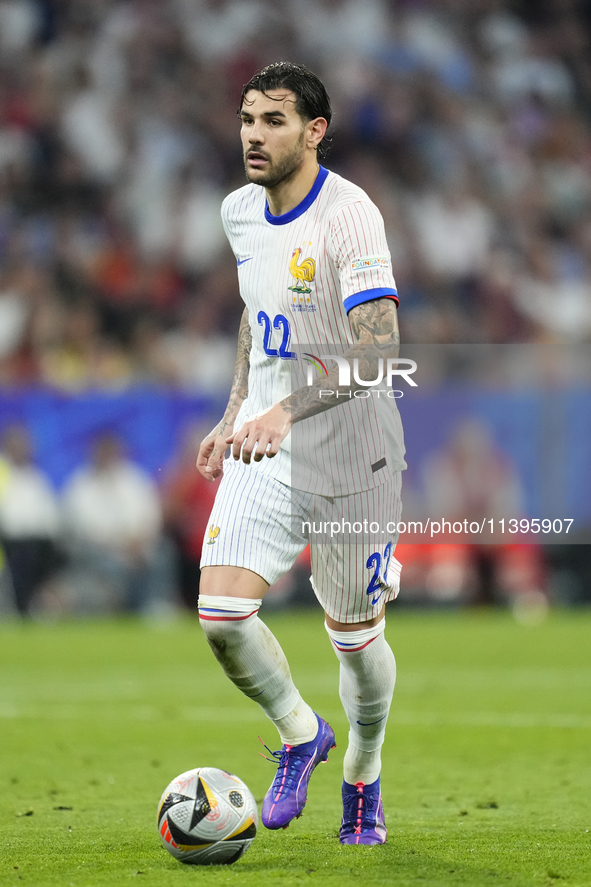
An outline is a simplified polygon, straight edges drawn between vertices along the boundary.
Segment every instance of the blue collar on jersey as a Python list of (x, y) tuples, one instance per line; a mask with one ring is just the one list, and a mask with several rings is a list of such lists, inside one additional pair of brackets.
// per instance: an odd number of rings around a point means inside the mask
[(319, 193), (328, 175), (328, 170), (321, 166), (311, 189), (304, 199), (295, 207), (286, 213), (278, 216), (272, 215), (269, 210), (268, 201), (265, 202), (265, 217), (268, 222), (274, 225), (284, 225), (296, 219), (300, 216), (312, 205)]

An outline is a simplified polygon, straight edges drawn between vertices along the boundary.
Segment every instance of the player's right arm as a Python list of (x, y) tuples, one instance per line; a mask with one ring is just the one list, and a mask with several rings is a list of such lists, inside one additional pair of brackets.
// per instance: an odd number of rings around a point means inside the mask
[(197, 460), (197, 469), (207, 480), (214, 481), (223, 474), (222, 465), (225, 453), (228, 447), (226, 440), (232, 433), (235, 421), (241, 407), (248, 394), (248, 383), (252, 337), (249, 321), (248, 309), (245, 308), (241, 320), (238, 337), (237, 355), (233, 382), (227, 407), (221, 420), (201, 443)]

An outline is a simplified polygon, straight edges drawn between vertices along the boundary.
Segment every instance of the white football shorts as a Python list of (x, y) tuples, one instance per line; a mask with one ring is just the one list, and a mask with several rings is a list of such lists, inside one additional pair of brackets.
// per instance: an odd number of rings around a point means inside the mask
[(401, 566), (394, 556), (398, 535), (397, 528), (401, 515), (401, 473), (397, 472), (382, 484), (370, 490), (346, 496), (328, 497), (296, 490), (257, 470), (258, 465), (227, 459), (224, 464), (224, 473), (209, 520), (202, 551), (201, 567), (223, 565), (243, 567), (257, 573), (271, 585), (289, 570), (303, 549), (310, 543), (313, 590), (325, 612), (337, 622), (354, 623), (367, 621), (380, 613), (384, 603), (394, 599), (399, 592)]

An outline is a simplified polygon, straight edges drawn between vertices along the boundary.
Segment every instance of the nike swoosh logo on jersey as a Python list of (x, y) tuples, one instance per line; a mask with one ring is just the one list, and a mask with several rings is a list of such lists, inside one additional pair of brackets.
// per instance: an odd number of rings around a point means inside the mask
[(238, 267), (253, 258), (253, 256), (248, 256), (250, 257), (245, 257), (247, 258), (237, 260), (237, 265)]

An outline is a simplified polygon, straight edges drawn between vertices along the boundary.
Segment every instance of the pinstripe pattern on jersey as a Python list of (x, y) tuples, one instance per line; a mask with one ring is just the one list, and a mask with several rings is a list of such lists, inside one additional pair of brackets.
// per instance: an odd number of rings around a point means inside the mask
[[(243, 567), (260, 575), (271, 585), (290, 569), (298, 555), (308, 543), (308, 538), (300, 529), (305, 521), (315, 522), (326, 519), (327, 498), (291, 489), (276, 479), (259, 472), (258, 466), (227, 460), (224, 464), (224, 473), (208, 524), (221, 527), (214, 545), (203, 544), (201, 566), (224, 565)], [(378, 544), (368, 538), (355, 543), (339, 540), (320, 542), (310, 540), (312, 572), (311, 583), (317, 597), (326, 613), (337, 622), (352, 623), (368, 621), (379, 614), (384, 603), (395, 598), (399, 589), (399, 566), (393, 570), (394, 556), (390, 558), (389, 585), (375, 606), (366, 592), (372, 572), (367, 566), (368, 557), (378, 549), (382, 554), (389, 541), (394, 552), (397, 535), (383, 533)], [(341, 511), (367, 515), (370, 520), (399, 522), (401, 513), (401, 477), (399, 472), (379, 487), (343, 498)]]
[[(248, 308), (252, 335), (248, 396), (236, 418), (235, 431), (250, 417), (264, 412), (291, 393), (293, 386), (292, 370), (301, 360), (282, 360), (264, 352), (264, 326), (257, 320), (262, 310), (272, 322), (279, 313), (290, 320), (291, 348), (297, 355), (300, 343), (324, 343), (328, 352), (331, 345), (349, 346), (354, 341), (347, 315), (353, 301), (357, 304), (378, 297), (397, 297), (381, 213), (361, 189), (337, 175), (321, 168), (309, 206), (306, 201), (285, 217), (275, 217), (271, 224), (265, 217), (265, 189), (252, 183), (227, 196), (221, 209), (226, 233), (237, 259), (250, 258), (238, 266), (239, 289)], [(405, 469), (402, 427), (394, 401), (372, 406), (368, 413), (358, 404), (338, 407), (339, 418), (330, 419), (334, 442), (313, 456), (321, 465), (317, 475), (325, 479), (323, 488), (311, 483), (308, 489), (338, 495), (376, 486), (384, 479), (373, 476), (370, 465), (388, 454), (387, 472)], [(317, 269), (311, 283), (310, 305), (303, 312), (294, 307), (290, 261), (296, 248), (303, 250), (299, 259), (313, 258)], [(293, 432), (282, 443), (278, 456), (261, 464), (263, 473), (291, 486), (292, 478), (290, 458)], [(353, 261), (373, 254), (387, 258), (387, 263), (353, 271)], [(311, 438), (317, 439), (327, 421), (312, 418)], [(278, 349), (281, 331), (272, 330), (271, 348)], [(313, 455), (306, 440), (303, 461)], [(348, 467), (333, 479), (335, 466)]]
[[(384, 604), (396, 598), (399, 592), (400, 574), (399, 565), (393, 569), (394, 552), (398, 536), (384, 531), (378, 544), (370, 539), (364, 539), (351, 543), (344, 541), (311, 543), (312, 584), (317, 597), (328, 614), (336, 621), (344, 623), (366, 622), (378, 615)], [(366, 516), (368, 520), (375, 520), (384, 528), (389, 521), (398, 524), (401, 518), (401, 473), (398, 472), (379, 486), (344, 498), (339, 512)], [(392, 542), (392, 554), (387, 578), (389, 585), (375, 605), (371, 604), (371, 597), (366, 594), (372, 571), (367, 566), (368, 557), (378, 550), (383, 555), (388, 542)]]
[(282, 575), (290, 569), (298, 555), (307, 546), (307, 539), (294, 533), (291, 518), (292, 508), (290, 488), (260, 470), (266, 460), (257, 465), (249, 465), (229, 459), (224, 464), (224, 472), (208, 524), (221, 527), (214, 545), (207, 544), (205, 539), (202, 551), (201, 567), (213, 565), (228, 565), (242, 567), (258, 574), (270, 585), (274, 584)]
[[(319, 494), (338, 496), (369, 489), (381, 485), (392, 473), (405, 467), (403, 454), (397, 444), (402, 440), (401, 418), (397, 409), (392, 408), (393, 400), (387, 399), (388, 387), (385, 379), (371, 392), (359, 392), (367, 397), (346, 397), (334, 408), (296, 423), (292, 428), (290, 438), (291, 466), (291, 487), (313, 491)], [(292, 366), (293, 387), (298, 388), (306, 384), (306, 366), (301, 362)], [(301, 346), (301, 353), (311, 352), (315, 355), (323, 354), (323, 344), (314, 342)], [(333, 355), (342, 355), (345, 348), (332, 346)], [(377, 464), (383, 466), (378, 472), (371, 468)]]
[[(320, 343), (329, 354), (331, 345), (345, 347), (354, 343), (346, 308), (377, 297), (397, 298), (383, 222), (378, 210), (361, 189), (322, 168), (310, 195), (285, 217), (267, 217), (264, 188), (250, 184), (228, 196), (221, 207), (224, 227), (237, 260), (240, 292), (248, 308), (252, 335), (248, 398), (243, 404), (233, 428), (238, 429), (248, 417), (264, 412), (292, 392), (294, 360), (283, 360), (269, 352), (278, 351), (280, 331), (272, 326), (278, 314), (289, 319), (292, 351), (303, 343)], [(401, 421), (394, 404), (390, 421), (374, 403), (363, 411), (360, 402), (349, 402), (330, 411), (329, 435), (319, 450), (307, 435), (311, 428), (322, 434), (326, 429), (318, 415), (311, 418), (303, 436), (308, 449), (303, 458), (315, 457), (321, 476), (327, 478), (327, 489), (319, 491), (315, 479), (308, 488), (325, 496), (291, 488), (291, 434), (284, 440), (277, 456), (254, 465), (228, 460), (208, 525), (221, 528), (213, 544), (204, 545), (201, 566), (224, 564), (250, 569), (272, 584), (289, 569), (308, 540), (294, 518), (313, 520), (325, 513), (327, 495), (351, 494), (343, 497), (357, 514), (383, 515), (397, 522), (400, 517), (400, 470), (405, 468)], [(345, 623), (364, 622), (380, 613), (384, 603), (398, 594), (399, 575), (378, 597), (366, 594), (371, 575), (367, 559), (378, 550), (383, 554), (388, 541), (395, 547), (396, 537), (386, 534), (378, 540), (311, 542), (312, 584), (321, 605), (334, 620)], [(289, 263), (297, 249), (300, 263), (313, 258), (316, 270), (305, 302), (299, 303)], [(368, 256), (381, 256), (385, 261), (361, 268), (358, 260)], [(334, 481), (334, 466), (347, 466), (344, 479)], [(386, 469), (373, 473), (370, 466), (386, 458)]]

